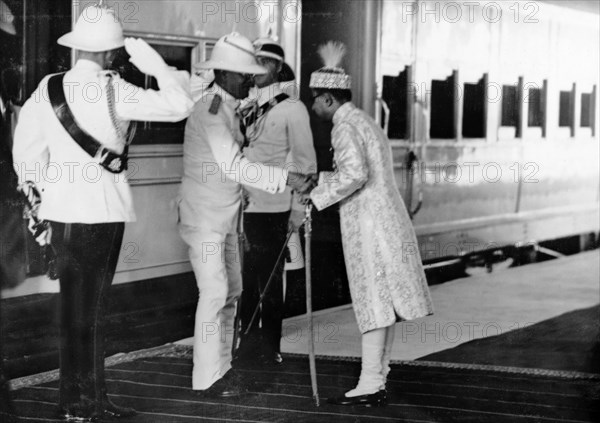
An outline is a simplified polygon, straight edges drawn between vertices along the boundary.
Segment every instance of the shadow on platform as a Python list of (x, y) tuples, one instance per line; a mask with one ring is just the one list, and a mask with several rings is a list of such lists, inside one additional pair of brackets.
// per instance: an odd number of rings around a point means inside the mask
[(422, 357), (417, 360), (441, 362), (476, 364), (526, 368), (535, 368), (593, 373), (600, 374), (600, 305), (566, 313), (530, 326), (500, 335), (471, 341), (449, 349)]

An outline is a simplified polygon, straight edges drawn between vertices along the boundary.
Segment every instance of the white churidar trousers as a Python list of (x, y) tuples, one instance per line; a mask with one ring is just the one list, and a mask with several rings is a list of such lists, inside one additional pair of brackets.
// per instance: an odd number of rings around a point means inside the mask
[(345, 394), (346, 397), (350, 397), (373, 394), (386, 388), (387, 376), (390, 370), (390, 361), (395, 332), (395, 325), (383, 328), (379, 328), (362, 334), (361, 374), (357, 386)]

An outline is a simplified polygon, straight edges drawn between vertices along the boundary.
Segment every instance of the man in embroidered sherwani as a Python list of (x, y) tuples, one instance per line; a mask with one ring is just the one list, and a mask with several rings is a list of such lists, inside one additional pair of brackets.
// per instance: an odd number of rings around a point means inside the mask
[(362, 370), (357, 386), (343, 395), (329, 400), (332, 404), (378, 406), (386, 404), (385, 387), (393, 342), (395, 322), (416, 319), (433, 313), (433, 308), (417, 245), (417, 240), (410, 219), (395, 182), (389, 140), (374, 120), (351, 103), (351, 79), (338, 65), (345, 51), (342, 44), (330, 43), (319, 50), (326, 66), (312, 74), (310, 84), (313, 91), (313, 110), (320, 118), (333, 122), (332, 137), (335, 168), (334, 172), (320, 172), (318, 186), (309, 194), (313, 203), (319, 211), (340, 201), (340, 219), (343, 247), (353, 306), (359, 328), (362, 334)]

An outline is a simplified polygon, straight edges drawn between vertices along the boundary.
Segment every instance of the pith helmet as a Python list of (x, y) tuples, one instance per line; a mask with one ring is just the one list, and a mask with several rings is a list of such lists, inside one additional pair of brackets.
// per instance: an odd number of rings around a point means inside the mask
[(14, 19), (14, 16), (7, 5), (2, 1), (0, 1), (0, 30), (1, 30), (12, 35), (16, 35), (16, 30), (13, 23)]
[(123, 30), (119, 21), (113, 10), (102, 6), (94, 5), (85, 8), (75, 24), (74, 30), (64, 35), (57, 40), (58, 44), (79, 50), (91, 52), (98, 52), (116, 49), (124, 46)]
[(285, 61), (285, 54), (283, 48), (276, 41), (269, 37), (256, 39), (253, 44), (255, 49), (255, 53), (256, 57), (263, 57), (273, 59), (281, 62), (282, 68), (279, 74), (279, 82), (287, 82), (295, 79), (295, 75), (292, 69)]
[(255, 53), (256, 57), (265, 57), (274, 59), (283, 62), (285, 59), (285, 54), (283, 48), (273, 39), (269, 37), (257, 38), (253, 43), (255, 49)]
[(257, 63), (252, 44), (247, 38), (235, 32), (220, 38), (216, 43), (211, 54), (210, 60), (196, 64), (196, 67), (200, 69), (213, 69), (248, 74), (253, 74), (257, 75), (266, 73), (266, 69), (261, 66)]

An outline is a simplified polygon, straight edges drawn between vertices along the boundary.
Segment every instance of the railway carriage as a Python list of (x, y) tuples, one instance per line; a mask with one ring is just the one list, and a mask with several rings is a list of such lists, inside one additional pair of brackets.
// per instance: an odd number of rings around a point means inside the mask
[[(579, 2), (568, 8), (561, 2), (493, 2), (317, 0), (176, 1), (154, 0), (146, 1), (111, 1), (128, 35), (143, 38), (158, 49), (170, 65), (193, 72), (193, 64), (206, 58), (217, 38), (233, 29), (253, 39), (270, 32), (281, 41), (299, 82), (298, 99), (310, 106), (309, 74), (320, 66), (316, 46), (333, 38), (349, 46), (344, 65), (353, 78), (354, 101), (380, 122), (390, 137), (399, 189), (412, 213), (422, 256), (433, 279), (451, 264), (484, 263), (490, 268), (495, 259), (533, 249), (557, 239), (575, 240), (576, 248), (597, 245), (599, 228), (598, 43), (598, 12)], [(138, 220), (127, 226), (113, 291), (122, 305), (121, 325), (141, 310), (156, 322), (166, 319), (182, 328), (169, 331), (163, 323), (147, 326), (164, 330), (166, 336), (150, 336), (154, 342), (164, 342), (191, 334), (195, 293), (186, 249), (177, 232), (175, 201), (182, 174), (183, 124), (140, 123), (130, 151), (131, 164), (126, 176), (131, 183)], [(68, 30), (89, 1), (5, 0), (17, 17), (17, 39), (1, 38), (6, 56), (21, 81), (17, 102), (26, 100), (45, 74), (66, 70), (77, 57), (54, 41)], [(325, 308), (348, 300), (336, 208), (314, 215), (314, 279), (318, 285), (316, 306)], [(17, 289), (3, 291), (8, 306), (6, 332), (25, 330), (20, 336), (34, 338), (29, 326), (52, 320), (51, 306), (59, 285), (44, 276), (43, 256), (32, 240), (30, 248), (30, 278)], [(52, 342), (29, 341), (7, 354), (16, 374), (52, 367)], [(332, 166), (328, 125), (312, 120), (320, 170)], [(138, 85), (152, 86), (152, 79), (131, 72), (128, 77)], [(31, 357), (51, 358), (47, 365), (31, 366)]]
[[(535, 249), (553, 253), (538, 246), (546, 241), (570, 237), (585, 248), (598, 242), (598, 177), (598, 15), (581, 9), (585, 2), (570, 3), (580, 9), (564, 7), (568, 2), (498, 2), (404, 1), (386, 0), (380, 2), (326, 1), (304, 1), (302, 39), (303, 77), (316, 67), (314, 52), (317, 44), (329, 38), (342, 39), (349, 47), (345, 64), (354, 78), (355, 101), (385, 125), (394, 153), (397, 182), (412, 213), (423, 259), (431, 267), (482, 261), (490, 267), (495, 258)], [(327, 157), (327, 129), (316, 123), (316, 139), (322, 157)]]

